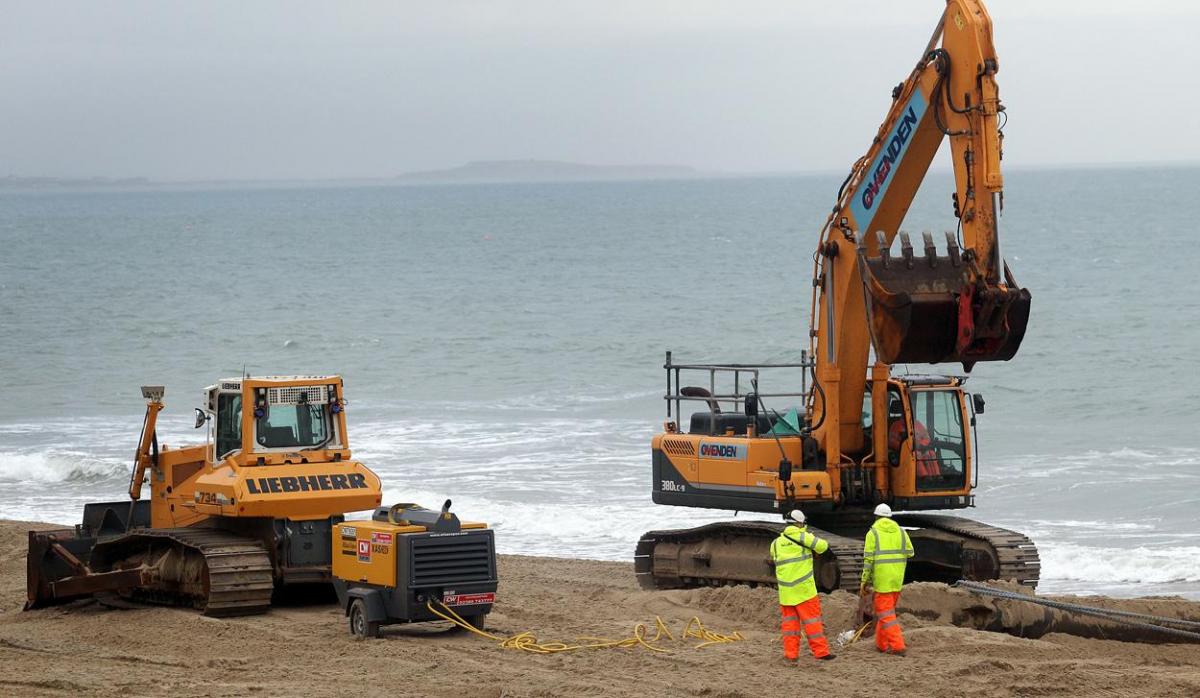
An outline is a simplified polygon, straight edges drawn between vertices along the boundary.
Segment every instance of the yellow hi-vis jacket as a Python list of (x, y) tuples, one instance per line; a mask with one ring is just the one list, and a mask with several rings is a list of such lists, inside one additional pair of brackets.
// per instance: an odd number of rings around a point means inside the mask
[(907, 559), (914, 556), (915, 552), (913, 545), (907, 533), (890, 518), (879, 517), (865, 536), (863, 573), (861, 580), (863, 584), (870, 584), (876, 592), (884, 593), (897, 592), (902, 589)]
[(779, 604), (785, 606), (794, 606), (809, 600), (817, 595), (817, 589), (814, 577), (813, 556), (827, 551), (829, 546), (826, 541), (806, 531), (804, 527), (789, 524), (770, 546), (771, 558), (775, 565), (775, 572), (779, 594)]

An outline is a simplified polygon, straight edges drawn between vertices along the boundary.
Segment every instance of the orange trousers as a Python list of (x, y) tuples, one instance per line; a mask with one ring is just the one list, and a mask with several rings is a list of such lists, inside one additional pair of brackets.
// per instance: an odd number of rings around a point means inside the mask
[(821, 614), (820, 601), (818, 595), (798, 605), (792, 606), (781, 605), (781, 631), (785, 657), (793, 660), (798, 659), (800, 648), (800, 636), (802, 628), (814, 657), (819, 658), (829, 655), (828, 643), (825, 638)]
[(901, 651), (906, 649), (896, 611), (896, 606), (900, 592), (881, 593), (877, 592), (874, 595), (874, 610), (876, 618), (875, 641), (877, 648), (881, 651)]

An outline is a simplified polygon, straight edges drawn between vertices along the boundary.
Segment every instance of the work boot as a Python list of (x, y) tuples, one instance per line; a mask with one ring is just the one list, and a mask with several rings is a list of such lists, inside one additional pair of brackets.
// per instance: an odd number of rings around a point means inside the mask
[(906, 649), (899, 649), (901, 650), (897, 650), (891, 651), (891, 654), (902, 657), (906, 656)]
[(832, 660), (836, 658), (836, 655), (831, 653), (817, 658), (819, 660), (825, 661)]
[(783, 664), (787, 666), (796, 666), (798, 663), (798, 658), (794, 658), (784, 657), (783, 660)]

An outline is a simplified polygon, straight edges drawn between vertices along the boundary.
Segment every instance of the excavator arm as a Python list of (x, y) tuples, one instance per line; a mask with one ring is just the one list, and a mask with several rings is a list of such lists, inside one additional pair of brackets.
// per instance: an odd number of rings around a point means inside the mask
[[(889, 364), (961, 362), (967, 371), (978, 361), (1007, 360), (1016, 354), (1027, 324), (1030, 295), (1017, 286), (1000, 253), (1003, 180), (1001, 173), (1003, 111), (995, 78), (999, 65), (993, 44), (991, 20), (980, 0), (950, 0), (920, 60), (906, 80), (893, 89), (893, 102), (867, 153), (856, 162), (838, 194), (838, 200), (823, 229), (814, 263), (814, 297), (811, 335), (818, 387), (810, 408), (812, 423), (832, 466), (843, 451), (862, 449), (861, 407), (871, 347), (875, 349), (873, 380), (885, 378)], [(950, 140), (955, 179), (954, 206), (959, 230), (946, 233), (946, 255), (939, 255), (932, 236), (927, 232), (921, 243), (924, 255), (916, 254), (908, 234), (901, 233), (899, 255), (892, 253), (893, 240), (942, 141)]]

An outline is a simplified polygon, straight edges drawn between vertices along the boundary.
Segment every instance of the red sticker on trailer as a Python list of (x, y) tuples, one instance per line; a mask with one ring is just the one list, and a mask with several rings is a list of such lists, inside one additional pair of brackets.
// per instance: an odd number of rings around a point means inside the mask
[(372, 535), (371, 542), (375, 544), (389, 545), (393, 542), (391, 533), (387, 533), (373, 532)]
[(448, 606), (461, 605), (469, 605), (490, 604), (494, 603), (495, 595), (494, 591), (485, 593), (463, 594), (446, 593), (443, 598), (443, 603)]
[(365, 562), (369, 563), (371, 560), (371, 545), (369, 540), (360, 540), (358, 543), (358, 560), (361, 562)]

